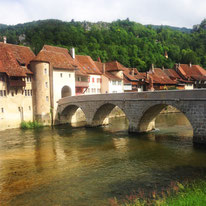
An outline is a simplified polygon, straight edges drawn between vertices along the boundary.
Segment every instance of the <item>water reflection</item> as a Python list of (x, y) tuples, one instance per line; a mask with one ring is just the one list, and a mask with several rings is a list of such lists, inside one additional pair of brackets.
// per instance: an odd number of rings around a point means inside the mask
[[(100, 128), (72, 128), (68, 126), (63, 126), (52, 129), (50, 128), (45, 128), (38, 130), (23, 131), (19, 130), (9, 130), (0, 133), (0, 202), (4, 205), (87, 205), (108, 205), (108, 199), (115, 196), (121, 198), (135, 190), (136, 191), (143, 188), (147, 191), (157, 188), (165, 187), (169, 184), (171, 180), (181, 180), (185, 178), (194, 178), (205, 174), (206, 169), (206, 164), (205, 160), (206, 154), (205, 150), (198, 150), (193, 148), (192, 139), (192, 129), (187, 125), (178, 113), (172, 116), (162, 115), (157, 118), (156, 126), (160, 129), (148, 134), (139, 135), (135, 134), (131, 135), (127, 133), (128, 123), (126, 119), (113, 119), (110, 125)], [(174, 125), (178, 122), (179, 125)]]

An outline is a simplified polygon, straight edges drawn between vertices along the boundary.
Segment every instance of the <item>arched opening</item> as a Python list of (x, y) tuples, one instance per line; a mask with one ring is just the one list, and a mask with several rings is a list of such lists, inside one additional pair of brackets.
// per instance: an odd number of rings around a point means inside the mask
[(144, 113), (139, 123), (139, 125), (138, 130), (141, 132), (145, 132), (153, 130), (158, 128), (159, 130), (166, 129), (167, 129), (169, 133), (169, 129), (173, 129), (170, 131), (177, 132), (178, 132), (178, 125), (180, 131), (181, 129), (183, 133), (188, 133), (188, 135), (193, 136), (193, 128), (189, 120), (185, 114), (184, 114), (179, 110), (177, 108), (170, 105), (164, 104), (159, 104), (151, 107), (146, 111)]
[(60, 116), (60, 123), (63, 124), (70, 124), (75, 127), (81, 126), (85, 126), (86, 124), (86, 118), (84, 113), (81, 108), (75, 105), (70, 105), (66, 107), (62, 112)]
[[(92, 125), (95, 126), (107, 125), (108, 124), (115, 120), (117, 120), (117, 118), (122, 118), (126, 119), (127, 122), (128, 120), (125, 113), (117, 106), (113, 104), (108, 103), (103, 105), (96, 111), (96, 112), (93, 118), (93, 120)], [(116, 125), (117, 127), (119, 126), (117, 125)], [(127, 126), (128, 128), (128, 123)]]
[(63, 98), (69, 96), (71, 96), (72, 92), (71, 93), (71, 88), (68, 86), (64, 86), (61, 91), (61, 97)]

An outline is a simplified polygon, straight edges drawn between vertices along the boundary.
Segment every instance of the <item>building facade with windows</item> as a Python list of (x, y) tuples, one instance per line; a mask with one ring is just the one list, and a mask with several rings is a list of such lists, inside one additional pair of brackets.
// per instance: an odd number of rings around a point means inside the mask
[(0, 130), (19, 127), (20, 123), (23, 121), (33, 121), (33, 98), (32, 100), (33, 93), (32, 86), (33, 76), (32, 72), (28, 69), (30, 61), (36, 56), (33, 53), (28, 47), (13, 45), (4, 43), (0, 43), (0, 126), (1, 124)]

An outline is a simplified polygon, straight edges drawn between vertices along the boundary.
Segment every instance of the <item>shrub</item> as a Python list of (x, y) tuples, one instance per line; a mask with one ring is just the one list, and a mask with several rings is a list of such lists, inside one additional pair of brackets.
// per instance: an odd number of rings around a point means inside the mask
[(29, 122), (24, 121), (22, 122), (21, 123), (20, 128), (23, 129), (34, 129), (38, 128), (43, 127), (43, 124), (39, 122), (35, 121), (34, 122), (28, 121)]

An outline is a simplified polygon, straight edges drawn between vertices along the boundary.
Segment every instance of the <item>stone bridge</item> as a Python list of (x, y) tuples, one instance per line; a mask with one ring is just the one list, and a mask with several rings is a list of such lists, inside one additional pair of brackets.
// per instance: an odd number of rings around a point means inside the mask
[(117, 106), (124, 112), (129, 121), (129, 132), (146, 132), (154, 129), (154, 122), (156, 117), (161, 111), (164, 108), (168, 105), (175, 107), (185, 115), (189, 121), (193, 129), (193, 143), (206, 143), (206, 89), (199, 89), (197, 90), (188, 90), (158, 91), (150, 92), (128, 93), (102, 94), (96, 95), (92, 95), (72, 96), (63, 98), (58, 101), (58, 107), (57, 112), (56, 123), (59, 124), (65, 121), (70, 122), (72, 117), (77, 110), (77, 109), (82, 108), (81, 109), (85, 115), (87, 126), (92, 127), (103, 125), (110, 112)]

